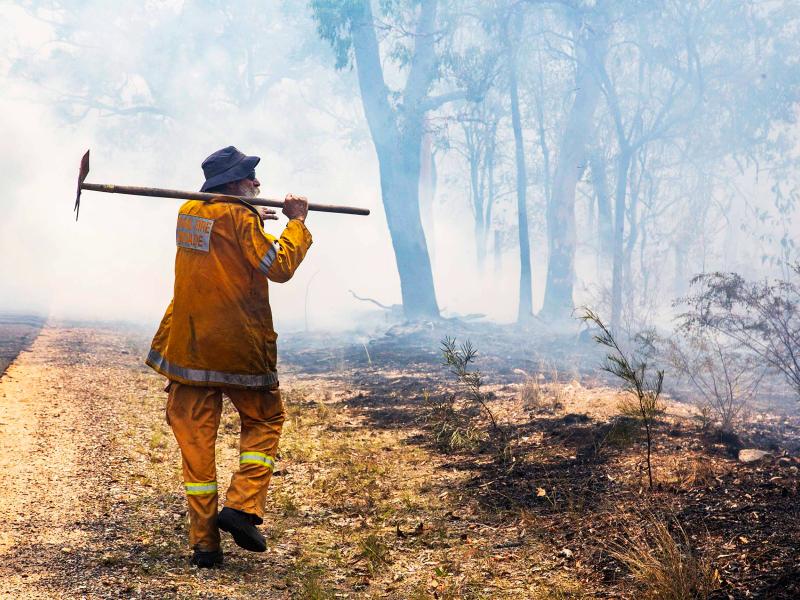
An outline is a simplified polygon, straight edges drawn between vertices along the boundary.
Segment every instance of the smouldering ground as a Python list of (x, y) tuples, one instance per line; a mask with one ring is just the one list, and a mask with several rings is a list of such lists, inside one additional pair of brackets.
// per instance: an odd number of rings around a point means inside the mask
[[(645, 490), (638, 430), (626, 420), (612, 420), (619, 399), (615, 391), (574, 380), (540, 386), (494, 382), (490, 404), (501, 422), (515, 431), (513, 468), (499, 467), (488, 451), (444, 452), (436, 446), (424, 418), (426, 402), (453, 388), (442, 368), (422, 364), (400, 370), (377, 351), (367, 366), (312, 369), (303, 354), (288, 354), (282, 385), (289, 413), (270, 497), (272, 519), (264, 524), (270, 547), (264, 555), (245, 553), (224, 537), (225, 568), (203, 572), (187, 565), (186, 520), (178, 450), (164, 418), (164, 382), (140, 363), (148, 338), (139, 332), (51, 326), (14, 362), (0, 384), (0, 596), (12, 598), (515, 598), (644, 597), (617, 554), (641, 536), (654, 521), (682, 526), (699, 564), (708, 564), (714, 597), (795, 597), (798, 592), (798, 459), (792, 456), (747, 465), (738, 462), (721, 441), (705, 436), (681, 406), (672, 404), (656, 430), (656, 491)], [(227, 482), (237, 459), (238, 417), (227, 402), (218, 442), (219, 482)], [(793, 433), (796, 423), (785, 421), (783, 431)]]

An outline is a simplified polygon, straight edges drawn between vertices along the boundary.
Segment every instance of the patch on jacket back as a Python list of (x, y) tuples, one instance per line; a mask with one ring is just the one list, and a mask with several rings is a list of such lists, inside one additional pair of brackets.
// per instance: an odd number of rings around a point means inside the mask
[(205, 252), (209, 252), (210, 236), (214, 224), (214, 220), (200, 217), (183, 214), (179, 214), (178, 217), (176, 233), (176, 246)]

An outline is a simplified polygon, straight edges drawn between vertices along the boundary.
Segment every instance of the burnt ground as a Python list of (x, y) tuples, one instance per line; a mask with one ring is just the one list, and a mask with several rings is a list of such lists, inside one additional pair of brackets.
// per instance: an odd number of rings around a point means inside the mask
[[(721, 436), (701, 423), (690, 405), (669, 401), (654, 427), (654, 488), (647, 487), (641, 426), (619, 410), (623, 395), (597, 373), (601, 355), (589, 340), (479, 325), (451, 324), (397, 329), (373, 337), (293, 335), (281, 337), (282, 387), (289, 412), (270, 498), (269, 551), (265, 556), (243, 553), (226, 541), (226, 568), (206, 573), (186, 566), (186, 520), (177, 449), (163, 418), (163, 381), (140, 365), (150, 333), (115, 328), (49, 326), (0, 381), (2, 446), (0, 510), (0, 593), (10, 597), (309, 598), (625, 598), (664, 597), (663, 581), (687, 583), (682, 597), (741, 598), (796, 598), (800, 593), (800, 483), (800, 420), (784, 397), (772, 403), (777, 409), (756, 414), (733, 436)], [(512, 461), (497, 459), (497, 434), (478, 410), (470, 421), (470, 436), (448, 447), (432, 407), (445, 405), (459, 387), (441, 364), (439, 343), (444, 334), (472, 340), (480, 352), (476, 365), (485, 375), (486, 401), (508, 438)], [(227, 406), (218, 443), (219, 482), (226, 481), (236, 455), (237, 417)], [(740, 448), (759, 448), (770, 453), (752, 464), (737, 459)], [(10, 451), (19, 453), (36, 457), (33, 465), (15, 461)]]
[(0, 313), (0, 376), (4, 374), (8, 366), (22, 350), (26, 349), (38, 334), (44, 322), (41, 317), (4, 313)]

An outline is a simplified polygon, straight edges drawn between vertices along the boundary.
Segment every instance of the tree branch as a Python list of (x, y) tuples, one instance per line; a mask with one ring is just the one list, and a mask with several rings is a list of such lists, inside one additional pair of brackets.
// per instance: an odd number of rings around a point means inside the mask
[(467, 98), (467, 94), (466, 90), (456, 90), (453, 91), (434, 96), (429, 96), (420, 101), (419, 107), (424, 111), (434, 110), (445, 104), (453, 101), (465, 99)]

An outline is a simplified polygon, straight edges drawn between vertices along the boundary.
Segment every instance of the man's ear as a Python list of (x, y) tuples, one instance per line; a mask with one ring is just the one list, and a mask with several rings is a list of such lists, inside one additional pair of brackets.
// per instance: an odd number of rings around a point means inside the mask
[(227, 195), (239, 195), (238, 184), (237, 182), (226, 182), (223, 193)]

